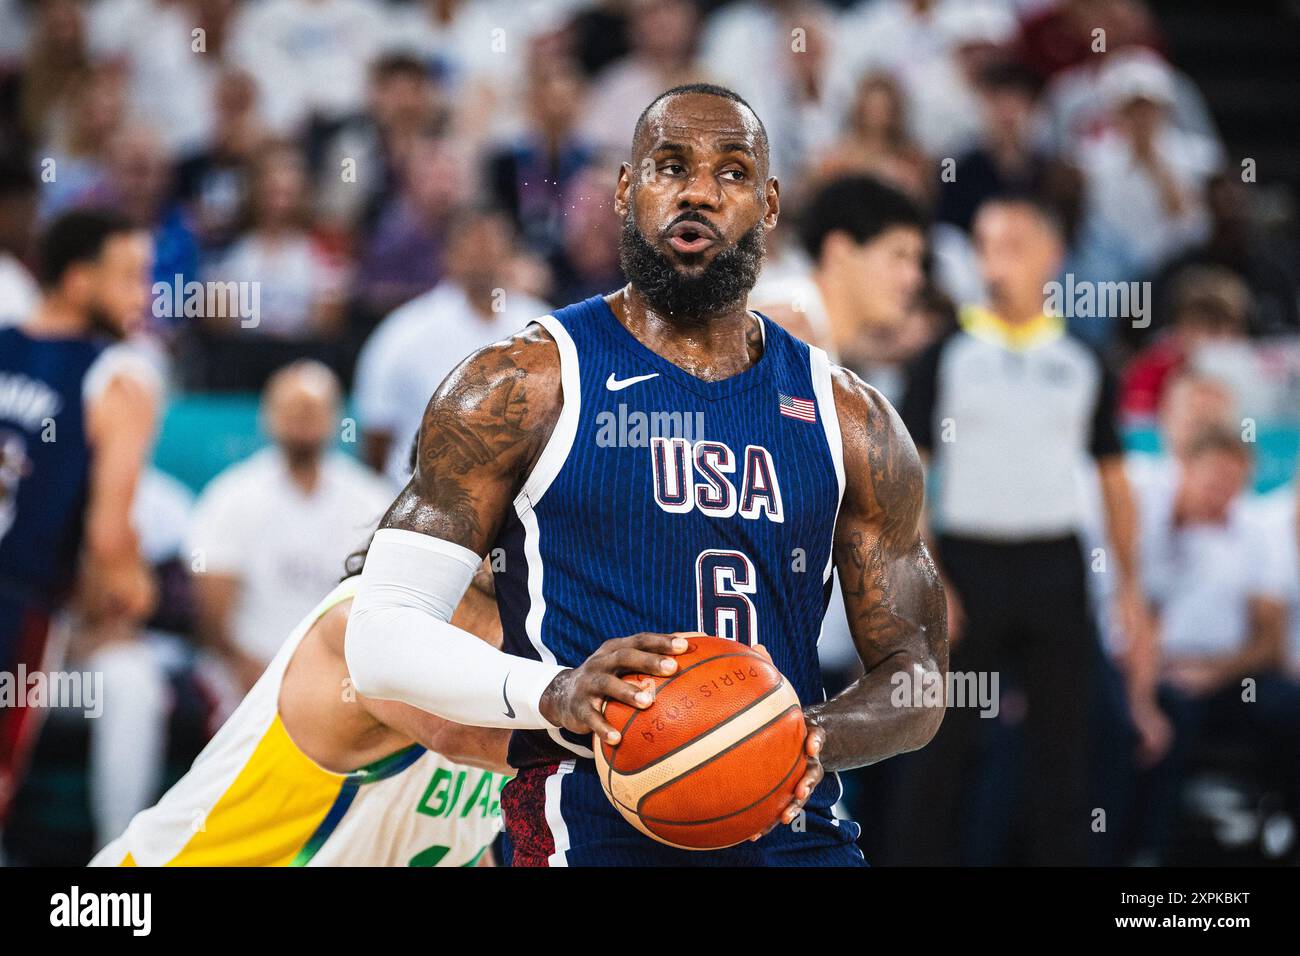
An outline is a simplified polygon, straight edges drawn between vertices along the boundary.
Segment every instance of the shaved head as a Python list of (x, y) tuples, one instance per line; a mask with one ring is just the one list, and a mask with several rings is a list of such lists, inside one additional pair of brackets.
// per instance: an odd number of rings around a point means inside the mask
[(269, 380), (264, 391), (263, 406), (267, 430), (292, 464), (303, 465), (317, 460), (331, 445), (337, 424), (341, 389), (337, 378), (327, 366), (315, 360), (301, 360), (277, 371)]
[(329, 367), (318, 361), (304, 359), (292, 363), (276, 371), (268, 380), (265, 390), (265, 400), (268, 406), (274, 406), (280, 403), (303, 399), (333, 407), (339, 402), (341, 389), (337, 377)]
[(729, 101), (736, 106), (742, 126), (747, 130), (755, 151), (759, 156), (762, 172), (766, 175), (768, 164), (769, 142), (766, 128), (754, 110), (740, 95), (725, 87), (708, 83), (694, 83), (674, 87), (660, 94), (642, 111), (634, 127), (632, 142), (632, 153), (634, 161), (645, 155), (653, 148), (653, 131), (656, 126), (672, 126), (672, 118), (669, 113), (670, 106), (680, 97), (714, 97)]

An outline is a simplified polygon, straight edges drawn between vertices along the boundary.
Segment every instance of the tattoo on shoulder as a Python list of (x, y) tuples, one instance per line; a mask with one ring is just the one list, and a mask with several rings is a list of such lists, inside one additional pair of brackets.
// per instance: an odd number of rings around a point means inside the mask
[(483, 512), (493, 510), (487, 500), (494, 491), (497, 498), (512, 498), (550, 436), (559, 412), (559, 367), (555, 344), (543, 330), (534, 326), (509, 339), (478, 351), (451, 373), (430, 400), (419, 432), (415, 474), (386, 517), (383, 525), (420, 531), (480, 549), (494, 529), (485, 524)]

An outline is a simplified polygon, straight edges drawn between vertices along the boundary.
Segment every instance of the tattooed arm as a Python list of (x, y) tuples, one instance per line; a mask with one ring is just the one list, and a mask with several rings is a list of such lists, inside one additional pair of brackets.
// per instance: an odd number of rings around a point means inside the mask
[(558, 352), (553, 340), (537, 325), (470, 356), (444, 381), (430, 401), (420, 428), (415, 472), (382, 521), (379, 527), (410, 530), (450, 541), (480, 555), (485, 553), (555, 426), (562, 406)]
[(878, 392), (844, 369), (834, 370), (835, 399), (842, 432), (846, 486), (832, 546), (851, 632), (866, 673), (835, 698), (805, 709), (809, 724), (826, 732), (820, 759), (827, 770), (846, 769), (878, 762), (896, 754), (920, 748), (932, 738), (943, 718), (943, 707), (897, 707), (891, 701), (901, 673), (906, 675), (909, 703), (915, 686), (928, 690), (930, 682), (940, 678), (940, 694), (946, 686), (948, 655), (944, 590), (920, 532), (923, 503), (923, 470), (913, 442), (892, 407)]
[(345, 657), (356, 691), (371, 698), (397, 700), (455, 722), (475, 726), (536, 729), (559, 725), (577, 733), (600, 732), (613, 744), (619, 736), (599, 710), (606, 697), (643, 709), (653, 700), (643, 687), (619, 679), (624, 673), (671, 673), (676, 663), (666, 656), (686, 650), (686, 641), (668, 635), (642, 634), (610, 640), (578, 667), (570, 668), (501, 653), (449, 621), (560, 418), (564, 402), (557, 346), (543, 327), (534, 327), (471, 355), (444, 381), (430, 401), (420, 429), (415, 474), (384, 517), (370, 547), (347, 627)]

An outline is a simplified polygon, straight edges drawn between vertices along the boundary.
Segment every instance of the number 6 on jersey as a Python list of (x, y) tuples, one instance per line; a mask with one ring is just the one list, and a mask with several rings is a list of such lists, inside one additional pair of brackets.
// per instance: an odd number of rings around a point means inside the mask
[(740, 551), (723, 549), (706, 549), (698, 555), (695, 567), (697, 598), (697, 626), (699, 631), (706, 634), (741, 641), (751, 646), (757, 643), (757, 615), (753, 604), (748, 595), (755, 594), (757, 590), (756, 572), (752, 561)]

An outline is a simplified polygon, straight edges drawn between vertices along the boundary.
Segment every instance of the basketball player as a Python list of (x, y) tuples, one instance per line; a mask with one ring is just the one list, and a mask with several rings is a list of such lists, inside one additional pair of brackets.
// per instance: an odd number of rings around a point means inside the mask
[(753, 304), (771, 303), (764, 313), (801, 338), (825, 348), (833, 359), (859, 371), (879, 361), (905, 325), (924, 280), (923, 261), (926, 248), (926, 216), (918, 204), (903, 192), (868, 175), (847, 175), (824, 184), (812, 194), (801, 217), (800, 239), (812, 265), (808, 274), (761, 282), (749, 299)]
[[(20, 666), (30, 672), (52, 667), (49, 640), (53, 618), (76, 592), (85, 624), (103, 634), (130, 627), (147, 617), (154, 601), (154, 586), (130, 523), (135, 488), (152, 444), (161, 388), (157, 374), (120, 342), (146, 315), (152, 245), (149, 235), (113, 213), (76, 210), (53, 222), (44, 236), (38, 258), (42, 298), (33, 314), (18, 326), (0, 329), (0, 670), (14, 674)], [(0, 827), (12, 798), (39, 712), (20, 701), (13, 707), (0, 707)]]
[[(345, 651), (356, 688), (367, 696), (398, 700), (463, 724), (512, 729), (508, 761), (520, 770), (502, 796), (514, 864), (860, 865), (855, 826), (832, 818), (839, 782), (822, 774), (875, 762), (925, 745), (942, 721), (942, 706), (892, 706), (898, 675), (913, 685), (946, 672), (945, 600), (918, 528), (923, 492), (918, 454), (893, 409), (872, 388), (745, 306), (779, 210), (779, 183), (768, 175), (767, 133), (752, 109), (729, 89), (703, 84), (674, 88), (649, 105), (635, 127), (631, 158), (620, 169), (614, 205), (625, 224), (621, 253), (628, 286), (543, 316), (514, 336), (469, 356), (441, 385), (425, 410), (416, 472), (383, 520), (371, 546), (347, 628)], [(644, 709), (653, 702), (648, 688), (619, 679), (626, 673), (671, 674), (687, 642), (668, 633), (693, 629), (763, 646), (801, 697), (807, 720), (807, 766), (793, 800), (772, 832), (726, 850), (692, 853), (652, 841), (623, 820), (601, 791), (592, 759), (592, 733), (614, 744), (620, 735), (599, 710), (606, 698)], [(838, 570), (865, 675), (832, 700), (824, 700), (815, 650), (834, 567)], [(483, 555), (492, 551), (505, 652), (464, 635), (449, 619)], [(703, 423), (702, 434), (656, 434), (610, 426), (635, 414)]]
[[(338, 585), (294, 630), (243, 701), (181, 779), (154, 806), (136, 815), (125, 832), (96, 855), (91, 866), (472, 866), (490, 860), (487, 850), (501, 828), (500, 793), (507, 778), (507, 731), (461, 727), (401, 703), (369, 699), (352, 692), (343, 652), (344, 630), (358, 579), (354, 574)], [(451, 621), (467, 632), (499, 645), (500, 627), (490, 593), (471, 587)]]

